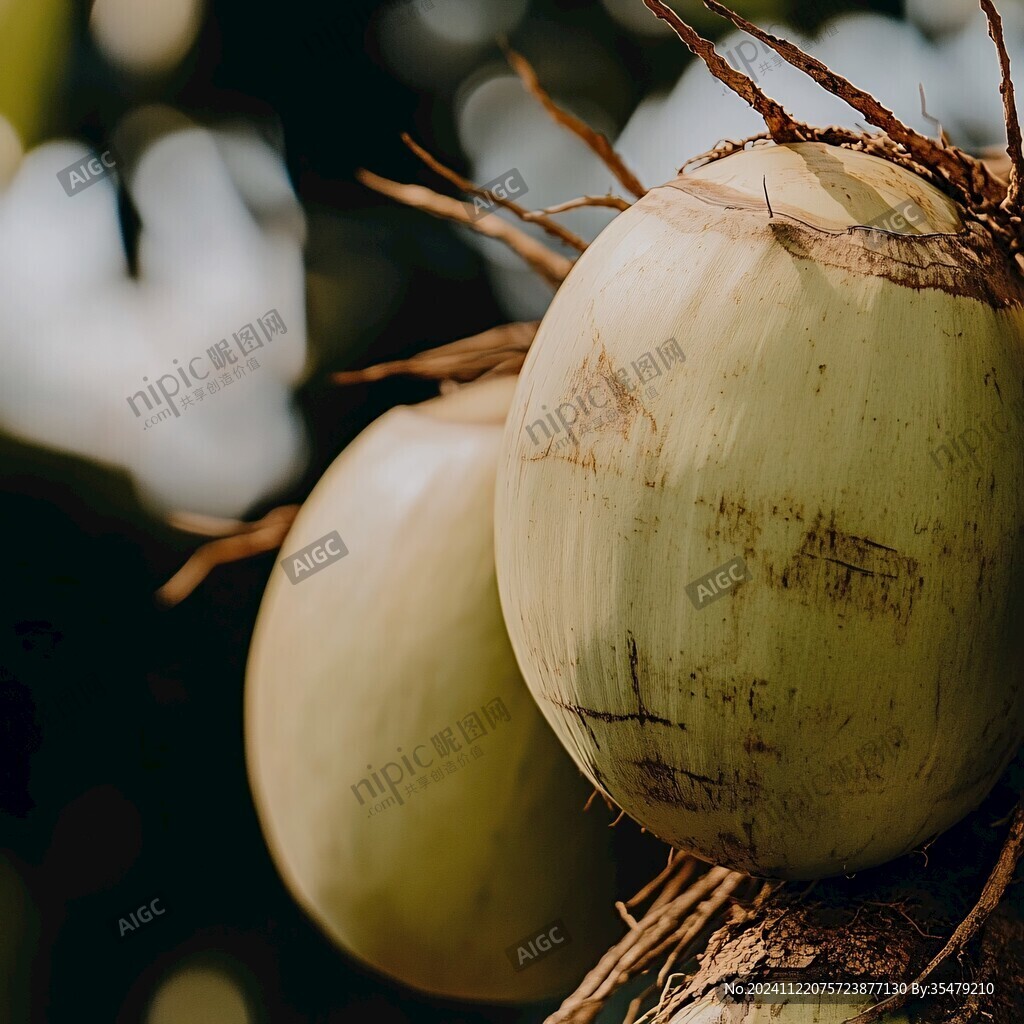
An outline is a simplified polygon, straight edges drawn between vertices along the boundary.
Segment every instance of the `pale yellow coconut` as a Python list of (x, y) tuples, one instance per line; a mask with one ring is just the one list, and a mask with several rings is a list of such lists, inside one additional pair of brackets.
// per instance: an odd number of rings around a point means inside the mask
[[(443, 399), (388, 411), (339, 456), (304, 505), (281, 551), (285, 557), (336, 530), (350, 553), (293, 585), (279, 566), (268, 585), (254, 635), (246, 682), (246, 749), (250, 778), (264, 832), (279, 870), (297, 900), (332, 939), (365, 963), (415, 988), (444, 996), (493, 1001), (528, 1001), (572, 988), (617, 935), (608, 813), (602, 807), (583, 813), (591, 791), (548, 727), (519, 675), (502, 620), (494, 575), (493, 500), (499, 441), (515, 380), (506, 378), (467, 387)], [(450, 738), (460, 746), (442, 758), (434, 745)], [(487, 733), (471, 739), (475, 714)]]
[[(760, 146), (716, 161), (644, 195), (588, 248), (553, 301), (527, 359), (507, 425), (498, 491), (497, 552), (502, 605), (521, 669), (545, 714), (584, 772), (634, 818), (676, 847), (758, 874), (800, 879), (855, 871), (900, 855), (955, 823), (979, 803), (1024, 737), (1024, 457), (1024, 287), (988, 237), (964, 225), (953, 202), (909, 171), (864, 153), (806, 143)], [(686, 357), (669, 364), (671, 338)], [(690, 583), (705, 588), (695, 603), (686, 591)], [(862, 225), (886, 224), (896, 237)]]

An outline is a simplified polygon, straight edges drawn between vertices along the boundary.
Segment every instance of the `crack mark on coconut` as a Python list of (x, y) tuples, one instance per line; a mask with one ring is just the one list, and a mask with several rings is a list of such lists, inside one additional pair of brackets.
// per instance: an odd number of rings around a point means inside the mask
[[(811, 222), (798, 215), (806, 212), (801, 208), (776, 201), (769, 210), (767, 202), (741, 191), (711, 180), (680, 176), (659, 188), (674, 188), (705, 204), (733, 211), (757, 214), (760, 222), (770, 228), (779, 226), (763, 222), (764, 215), (770, 212), (769, 223), (778, 214), (809, 230), (834, 239), (848, 238), (858, 232), (877, 233), (888, 238), (917, 243), (938, 239), (955, 239), (967, 237), (971, 231), (966, 225), (958, 232), (905, 233), (884, 229), (871, 224), (855, 223), (833, 228)], [(949, 267), (956, 269), (952, 262)]]
[(644, 703), (640, 688), (640, 684), (638, 672), (639, 659), (637, 643), (632, 631), (627, 630), (628, 657), (632, 688), (637, 704), (639, 719), (642, 725), (646, 719), (651, 717), (649, 712)]
[[(651, 714), (645, 709), (640, 713), (618, 713), (588, 708), (560, 700), (546, 695), (546, 700), (555, 707), (579, 717), (582, 723), (587, 719), (610, 724), (630, 721), (637, 722), (642, 725), (653, 724), (675, 728), (686, 731), (687, 727), (685, 723), (672, 721)], [(587, 725), (588, 730), (594, 735)]]
[[(669, 764), (658, 755), (625, 761), (624, 764), (637, 769), (638, 775), (627, 780), (631, 787), (639, 786), (648, 797), (673, 806), (680, 806), (692, 812), (701, 812), (707, 810), (716, 810), (722, 807), (723, 799), (722, 787), (727, 785), (721, 774), (716, 779)], [(688, 788), (680, 785), (680, 777), (692, 783)], [(705, 800), (699, 800), (697, 787), (703, 792)]]
[[(881, 576), (891, 579), (898, 579), (898, 575), (878, 572), (861, 567), (839, 559), (822, 556), (823, 560), (843, 567), (855, 572), (868, 576)], [(814, 558), (820, 557), (806, 552), (806, 557)]]
[(765, 574), (768, 585), (778, 589), (801, 592), (802, 604), (818, 604), (825, 597), (836, 605), (849, 604), (873, 617), (877, 614), (886, 614), (894, 620), (897, 645), (905, 641), (916, 595), (924, 588), (924, 578), (919, 574), (920, 562), (890, 547), (837, 529), (834, 518), (824, 527), (825, 515), (819, 514), (814, 524), (805, 534), (799, 548), (780, 574), (769, 564)]
[[(953, 296), (973, 298), (997, 309), (1024, 307), (1024, 282), (1005, 259), (991, 237), (974, 223), (967, 223), (959, 233), (897, 234), (862, 225), (851, 225), (835, 230), (809, 223), (796, 214), (801, 212), (789, 205), (773, 201), (774, 218), (768, 219), (766, 201), (715, 182), (681, 176), (651, 191), (636, 205), (667, 217), (675, 230), (695, 234), (705, 229), (696, 204), (721, 206), (734, 214), (734, 218), (719, 218), (714, 230), (744, 242), (767, 232), (792, 256), (810, 263), (851, 271), (866, 277), (879, 277), (912, 290), (937, 289)], [(693, 211), (661, 194), (668, 188), (681, 193), (695, 203)]]
[(587, 720), (599, 721), (609, 725), (624, 722), (635, 722), (642, 726), (652, 724), (687, 731), (686, 723), (674, 721), (652, 713), (645, 703), (640, 691), (639, 668), (640, 657), (636, 640), (632, 632), (627, 630), (628, 661), (631, 679), (631, 686), (637, 707), (636, 712), (613, 712), (583, 707), (577, 704), (566, 702), (546, 694), (545, 699), (555, 707), (577, 716), (593, 737), (593, 732)]

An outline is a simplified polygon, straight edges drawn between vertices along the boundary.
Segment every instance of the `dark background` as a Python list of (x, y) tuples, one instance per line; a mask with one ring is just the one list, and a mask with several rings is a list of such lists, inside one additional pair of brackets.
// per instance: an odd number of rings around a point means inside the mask
[[(186, 559), (195, 541), (153, 518), (136, 503), (128, 479), (73, 458), (0, 438), (0, 534), (6, 541), (0, 605), (0, 848), (27, 882), (34, 905), (34, 947), (21, 967), (32, 974), (32, 1022), (137, 1022), (158, 976), (193, 950), (232, 965), (249, 986), (256, 1021), (509, 1022), (541, 1017), (515, 1010), (438, 1005), (364, 971), (329, 944), (293, 904), (268, 858), (245, 777), (240, 702), (249, 640), (273, 554), (218, 569), (194, 596), (172, 610), (159, 609), (151, 595)], [(298, 397), (315, 449), (302, 483), (251, 512), (256, 516), (279, 503), (301, 501), (338, 452), (375, 416), (397, 402), (428, 397), (431, 385), (398, 381), (344, 390), (329, 384), (326, 374), (453, 340), (503, 322), (478, 258), (446, 224), (381, 200), (353, 181), (361, 165), (398, 180), (437, 184), (398, 140), (404, 129), (463, 171), (447, 93), (417, 92), (389, 76), (373, 46), (377, 4), (214, 0), (195, 47), (171, 77), (144, 84), (121, 77), (96, 53), (86, 29), (88, 6), (82, 4), (58, 117), (49, 135), (76, 135), (102, 147), (120, 116), (141, 101), (162, 99), (204, 122), (240, 114), (283, 123), (289, 169), (310, 218), (309, 270), (340, 283), (362, 250), (404, 267), (409, 281), (399, 302), (367, 312), (366, 323), (343, 348), (335, 342), (338, 309), (311, 295), (309, 345), (315, 372)], [(588, 32), (618, 55), (631, 80), (629, 93), (601, 94), (602, 81), (580, 76), (621, 126), (646, 92), (675, 82), (685, 59), (678, 41), (631, 37), (593, 0), (535, 0), (511, 43), (536, 60), (542, 81), (572, 78), (545, 58), (560, 33)], [(166, 914), (121, 939), (116, 920), (158, 896)], [(130, 202), (122, 200), (128, 245), (135, 227)], [(786, 13), (799, 27), (813, 27), (794, 5)], [(870, 6), (896, 14), (896, 1)]]

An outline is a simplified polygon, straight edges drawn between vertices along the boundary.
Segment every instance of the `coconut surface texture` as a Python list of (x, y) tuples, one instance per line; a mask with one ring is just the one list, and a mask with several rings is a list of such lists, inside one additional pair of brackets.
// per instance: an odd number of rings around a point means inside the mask
[(493, 499), (500, 437), (516, 379), (508, 377), (467, 386), (444, 398), (387, 412), (340, 454), (303, 506), (280, 553), (286, 557), (336, 530), (350, 553), (292, 584), (279, 564), (266, 590), (251, 649), (245, 693), (246, 756), (260, 821), (277, 866), (295, 898), (333, 940), (362, 961), (412, 987), (447, 997), (495, 1001), (527, 1001), (561, 993), (571, 987), (618, 935), (609, 818), (603, 807), (582, 810), (592, 792), (538, 710), (516, 666), (501, 615), (494, 570)]
[(799, 879), (851, 872), (892, 859), (953, 824), (981, 801), (1024, 737), (1022, 569), (1024, 565), (1024, 287), (986, 234), (963, 223), (953, 202), (913, 173), (879, 158), (818, 143), (757, 146), (710, 163), (650, 192), (611, 224), (583, 255), (554, 300), (524, 366), (506, 428), (496, 510), (499, 589), (513, 647), (533, 695), (582, 770), (633, 818), (680, 849), (753, 874)]

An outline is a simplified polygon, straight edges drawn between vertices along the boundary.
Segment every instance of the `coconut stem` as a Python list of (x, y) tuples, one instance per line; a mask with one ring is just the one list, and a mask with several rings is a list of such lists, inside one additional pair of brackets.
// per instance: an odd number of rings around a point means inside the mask
[(529, 235), (498, 217), (488, 216), (475, 220), (464, 203), (422, 186), (401, 184), (361, 168), (357, 173), (358, 180), (371, 189), (405, 204), (441, 218), (463, 223), (479, 233), (502, 241), (553, 287), (557, 289), (573, 266), (572, 261), (554, 252)]
[(585, 143), (605, 164), (626, 190), (638, 198), (646, 194), (647, 190), (614, 149), (606, 137), (572, 114), (558, 106), (541, 85), (532, 65), (520, 54), (503, 43), (503, 47), (507, 60), (529, 93), (540, 102), (555, 122), (568, 129)]
[(586, 250), (587, 244), (584, 240), (543, 214), (532, 213), (513, 201), (499, 196), (476, 185), (439, 161), (411, 138), (410, 134), (402, 132), (401, 138), (408, 148), (429, 167), (452, 184), (463, 191), (489, 200), (513, 213), (522, 220), (538, 223), (545, 231), (581, 253)]
[(980, 897), (965, 919), (960, 923), (947, 943), (918, 976), (905, 994), (893, 996), (848, 1019), (844, 1024), (873, 1024), (906, 1004), (911, 998), (911, 988), (921, 985), (949, 958), (963, 949), (979, 932), (992, 912), (1000, 902), (1014, 876), (1015, 870), (1024, 850), (1024, 801), (1015, 810), (1011, 828), (996, 864), (983, 889)]
[(659, 18), (667, 22), (687, 47), (705, 63), (713, 74), (742, 98), (764, 119), (773, 140), (780, 144), (805, 141), (811, 137), (810, 127), (793, 118), (779, 103), (769, 97), (747, 76), (731, 67), (717, 52), (711, 42), (705, 39), (660, 0), (643, 0), (646, 6)]
[(893, 113), (870, 94), (860, 89), (793, 44), (764, 31), (716, 0), (703, 0), (705, 7), (730, 21), (733, 25), (769, 46), (791, 65), (812, 78), (825, 89), (862, 113), (871, 124), (883, 130), (894, 142), (905, 147), (914, 160), (933, 169), (940, 169), (967, 205), (971, 206), (976, 188), (980, 183), (984, 197), (991, 200), (1002, 198), (1001, 191), (980, 162), (957, 150), (948, 150), (903, 124)]
[(1024, 153), (1022, 149), (1022, 140), (1015, 100), (1015, 93), (1010, 71), (1010, 59), (1006, 48), (1002, 20), (991, 0), (979, 0), (987, 18), (989, 33), (996, 47), (1000, 63), (1001, 79), (1000, 92), (1002, 97), (1007, 134), (1007, 152), (1010, 162), (1007, 193), (1002, 207), (1012, 214), (1020, 214), (1020, 194), (1022, 178), (1024, 174)]

